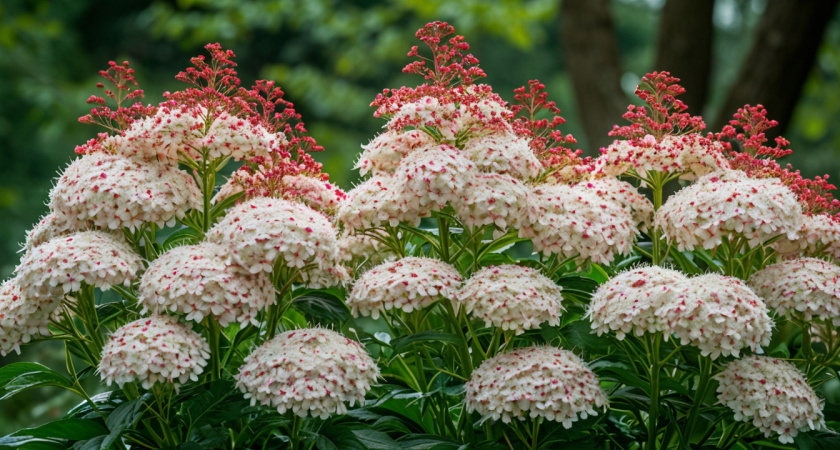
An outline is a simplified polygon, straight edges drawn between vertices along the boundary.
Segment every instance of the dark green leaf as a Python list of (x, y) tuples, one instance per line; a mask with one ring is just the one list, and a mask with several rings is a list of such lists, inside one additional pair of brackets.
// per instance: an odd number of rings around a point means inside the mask
[(165, 251), (178, 246), (195, 244), (201, 240), (201, 237), (196, 230), (188, 227), (185, 227), (177, 231), (176, 231), (169, 235), (162, 245), (162, 246)]
[(322, 293), (316, 292), (301, 297), (295, 298), (292, 305), (295, 309), (302, 313), (308, 318), (318, 323), (342, 323), (350, 317), (349, 310), (342, 300), (331, 295), (318, 295)]
[[(71, 388), (73, 384), (72, 381), (55, 371), (39, 364), (31, 363), (16, 363), (9, 366), (17, 364), (32, 364), (35, 366), (26, 366), (35, 370), (18, 375), (7, 382), (0, 391), (3, 394), (0, 400), (4, 400), (18, 393), (34, 388), (44, 386), (55, 386), (67, 389)], [(18, 368), (12, 368), (7, 373), (14, 373)]]
[(108, 433), (108, 430), (102, 425), (101, 420), (89, 420), (68, 418), (55, 421), (37, 427), (24, 429), (18, 431), (12, 434), (15, 436), (24, 436), (37, 438), (41, 438), (74, 440), (85, 440)]
[(119, 438), (123, 431), (131, 427), (139, 418), (142, 413), (142, 409), (143, 403), (142, 399), (135, 399), (124, 403), (117, 407), (106, 419), (106, 425), (110, 433), (102, 443), (102, 448), (108, 448)]
[(38, 438), (34, 438), (30, 436), (6, 436), (1, 438), (0, 439), (0, 448), (10, 448), (24, 450), (62, 450), (67, 448), (67, 443)]
[(431, 434), (413, 434), (401, 439), (398, 441), (403, 449), (418, 450), (456, 450), (460, 448), (460, 444), (456, 441), (444, 437)]
[(441, 342), (455, 344), (461, 343), (461, 339), (457, 335), (450, 333), (431, 331), (427, 331), (397, 338), (391, 342), (395, 352), (401, 353), (407, 350), (411, 344), (422, 342)]

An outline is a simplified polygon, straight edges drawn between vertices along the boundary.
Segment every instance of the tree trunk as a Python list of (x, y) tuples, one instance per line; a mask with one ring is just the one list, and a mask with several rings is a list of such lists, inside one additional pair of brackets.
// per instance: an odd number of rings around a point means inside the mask
[(712, 56), (714, 0), (668, 0), (662, 9), (659, 26), (656, 59), (654, 70), (670, 72), (672, 76), (680, 78), (680, 83), (687, 91), (679, 97), (689, 108), (688, 112), (697, 115), (701, 115), (708, 96)]
[(582, 120), (589, 148), (596, 149), (607, 145), (613, 141), (607, 134), (617, 124), (622, 122), (621, 115), (625, 112), (628, 101), (620, 86), (621, 68), (613, 21), (611, 16), (609, 0), (566, 0), (562, 2), (560, 17), (561, 23), (561, 39), (563, 43), (566, 65), (571, 75), (577, 107)]
[(783, 132), (789, 123), (805, 82), (813, 65), (827, 25), (834, 13), (838, 0), (773, 0), (767, 2), (766, 9), (761, 18), (752, 47), (745, 59), (738, 75), (715, 119), (715, 126), (712, 131), (720, 130), (727, 123), (738, 108), (748, 104), (763, 104), (768, 111), (768, 117), (779, 121), (779, 126), (767, 133), (772, 138)]

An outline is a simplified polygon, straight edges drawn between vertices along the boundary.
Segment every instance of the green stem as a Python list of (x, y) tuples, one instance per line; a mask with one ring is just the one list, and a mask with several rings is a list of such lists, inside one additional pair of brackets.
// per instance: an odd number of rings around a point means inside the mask
[(221, 378), (220, 332), (221, 334), (220, 326), (213, 316), (207, 316), (205, 319), (205, 324), (208, 334), (208, 342), (211, 350), (210, 373), (210, 379), (212, 382)]
[(448, 219), (443, 216), (438, 216), (438, 226), (440, 242), (440, 250), (441, 250), (440, 254), (442, 261), (446, 263), (450, 263), (449, 245), (449, 228)]
[[(646, 346), (648, 359), (650, 366), (650, 382), (651, 386), (650, 401), (648, 424), (648, 436), (646, 450), (655, 450), (657, 442), (657, 423), (659, 411), (659, 380), (661, 364), (659, 358), (659, 352), (661, 341), (661, 334), (657, 333), (653, 340), (653, 342)], [(650, 337), (646, 335), (645, 339), (649, 341)]]
[(292, 427), (290, 435), (291, 445), (291, 450), (296, 450), (299, 448), (300, 440), (300, 434), (302, 423), (302, 419), (298, 416), (292, 412)]
[(708, 357), (699, 356), (700, 377), (693, 404), (689, 413), (688, 419), (681, 439), (680, 448), (690, 449), (690, 445), (691, 435), (696, 424), (697, 419), (699, 415), (699, 411), (706, 396), (711, 377), (712, 365), (711, 359)]

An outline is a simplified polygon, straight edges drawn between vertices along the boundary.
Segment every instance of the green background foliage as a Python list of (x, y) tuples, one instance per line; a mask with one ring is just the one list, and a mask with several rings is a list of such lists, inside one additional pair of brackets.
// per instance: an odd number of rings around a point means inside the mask
[[(10, 276), (20, 256), (17, 252), (27, 230), (47, 209), (45, 203), (52, 179), (74, 156), (73, 148), (94, 136), (97, 130), (75, 120), (89, 109), (85, 103), (108, 60), (130, 60), (149, 103), (161, 101), (163, 91), (181, 89), (174, 77), (207, 42), (218, 42), (237, 53), (242, 81), (264, 78), (277, 81), (301, 113), (311, 133), (327, 150), (316, 155), (334, 181), (348, 190), (356, 180), (352, 166), (361, 145), (373, 138), (383, 124), (368, 105), (383, 88), (419, 84), (418, 78), (400, 73), (417, 29), (433, 19), (451, 22), (466, 37), (496, 91), (510, 101), (513, 89), (536, 77), (544, 82), (568, 122), (563, 130), (576, 136), (586, 155), (598, 154), (584, 139), (559, 36), (558, 2), (554, 0), (397, 0), (389, 3), (370, 0), (180, 0), (174, 1), (6, 0), (0, 3), (0, 193), (0, 277)], [(840, 133), (834, 125), (840, 120), (840, 45), (840, 17), (833, 18), (787, 134), (795, 153), (785, 159), (808, 176), (840, 173)], [(751, 33), (764, 5), (762, 1), (718, 0), (715, 12), (715, 41), (709, 112), (721, 102), (751, 42)], [(622, 86), (629, 97), (642, 74), (657, 69), (653, 65), (660, 0), (621, 0), (611, 3), (624, 71)], [(68, 398), (46, 388), (5, 402), (0, 412), (0, 435), (57, 417), (66, 410)], [(54, 368), (61, 345), (27, 346), (23, 355), (0, 358), (0, 366), (16, 360), (41, 361)]]

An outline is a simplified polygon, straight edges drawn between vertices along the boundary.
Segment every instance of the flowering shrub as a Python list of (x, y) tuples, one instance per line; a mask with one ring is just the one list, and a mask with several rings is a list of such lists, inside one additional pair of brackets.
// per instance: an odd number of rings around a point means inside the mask
[[(187, 84), (158, 105), (144, 105), (130, 65), (111, 62), (84, 122), (103, 126), (105, 131), (75, 150), (80, 156), (62, 171), (49, 197), (50, 212), (28, 233), (16, 275), (0, 286), (0, 356), (41, 340), (59, 340), (67, 348), (65, 370), (22, 361), (0, 367), (2, 399), (39, 386), (57, 386), (78, 395), (81, 402), (60, 420), (1, 438), (0, 448), (356, 448), (360, 449), (557, 448), (837, 448), (836, 398), (840, 323), (840, 207), (826, 178), (808, 180), (774, 160), (791, 153), (782, 137), (769, 147), (764, 132), (775, 124), (761, 106), (744, 106), (720, 133), (706, 133), (702, 118), (686, 114), (677, 77), (658, 71), (643, 77), (635, 93), (644, 104), (631, 106), (610, 134), (617, 139), (596, 158), (583, 158), (574, 138), (560, 130), (565, 120), (538, 80), (514, 91), (512, 104), (479, 80), (485, 76), (464, 38), (446, 23), (434, 22), (416, 32), (426, 48), (412, 47), (405, 72), (423, 76), (420, 86), (384, 90), (371, 104), (387, 130), (362, 146), (356, 165), (364, 179), (347, 192), (332, 184), (310, 154), (322, 150), (273, 81), (242, 88), (232, 52), (213, 44), (176, 78)], [(92, 392), (80, 381), (95, 374), (104, 382)], [(238, 164), (224, 181), (219, 171), (231, 164)]]

